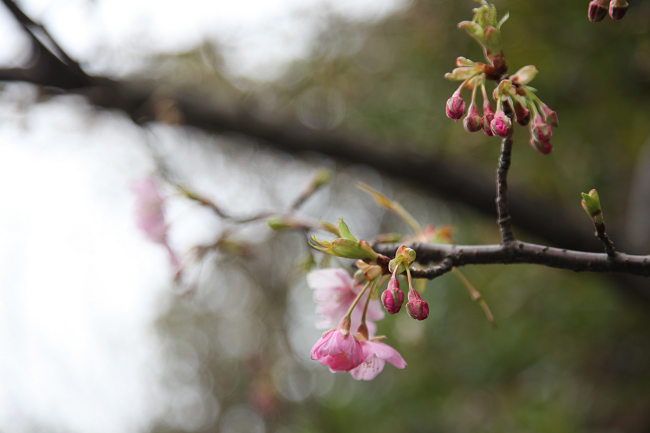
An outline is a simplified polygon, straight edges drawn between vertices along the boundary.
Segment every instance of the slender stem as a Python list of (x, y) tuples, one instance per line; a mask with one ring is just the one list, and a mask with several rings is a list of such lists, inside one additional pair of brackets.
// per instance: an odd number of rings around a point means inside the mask
[(370, 280), (364, 287), (360, 293), (357, 296), (349, 308), (347, 312), (344, 317), (349, 317), (356, 306), (360, 299), (371, 284)]
[[(515, 240), (512, 229), (512, 221), (509, 212), (507, 193), (508, 188), (507, 181), (507, 177), (511, 162), (511, 153), (513, 142), (512, 136), (513, 134), (513, 129), (511, 129), (506, 137), (502, 139), (501, 151), (497, 173), (497, 199), (496, 197), (498, 221), (502, 237), (502, 242), (505, 244), (513, 242)], [(504, 104), (504, 111), (508, 117), (512, 118), (512, 111), (508, 104)]]
[(605, 230), (605, 223), (595, 223), (596, 231), (595, 235), (599, 238), (604, 245), (605, 246), (605, 250), (607, 254), (610, 258), (614, 258), (618, 254), (616, 251), (613, 243), (607, 234)]
[(371, 285), (371, 289), (366, 300), (361, 320), (361, 325), (365, 325), (366, 321), (366, 314), (368, 309), (369, 303), (373, 294), (373, 291), (376, 289), (377, 285), (377, 280), (374, 280)]

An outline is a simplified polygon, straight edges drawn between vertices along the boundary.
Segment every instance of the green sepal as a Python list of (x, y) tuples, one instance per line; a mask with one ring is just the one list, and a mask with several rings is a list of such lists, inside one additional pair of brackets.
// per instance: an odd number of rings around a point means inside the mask
[(357, 242), (357, 239), (353, 236), (349, 230), (348, 226), (345, 223), (342, 218), (339, 218), (338, 225), (339, 231), (342, 238), (356, 242)]

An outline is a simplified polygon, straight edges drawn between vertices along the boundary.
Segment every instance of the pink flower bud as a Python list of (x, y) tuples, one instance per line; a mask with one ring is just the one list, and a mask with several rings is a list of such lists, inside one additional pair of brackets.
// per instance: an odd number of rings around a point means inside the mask
[(610, 17), (614, 20), (619, 20), (623, 18), (629, 8), (629, 4), (624, 0), (611, 0), (609, 7), (609, 13)]
[(463, 116), (465, 108), (465, 103), (462, 98), (460, 91), (461, 90), (457, 90), (448, 100), (446, 104), (446, 114), (448, 117), (457, 121)]
[(419, 293), (415, 289), (410, 289), (408, 295), (409, 302), (406, 305), (406, 310), (410, 317), (417, 320), (423, 320), (427, 318), (429, 314), (429, 308), (426, 302), (421, 300)]
[(395, 314), (399, 312), (403, 303), (404, 299), (404, 293), (400, 290), (399, 283), (396, 277), (392, 276), (389, 281), (387, 289), (382, 293), (381, 300), (386, 310), (390, 314)]
[(482, 127), (482, 119), (479, 115), (478, 108), (474, 102), (472, 102), (468, 110), (468, 116), (464, 119), (463, 124), (465, 129), (469, 132), (475, 132), (479, 131)]
[(557, 113), (549, 108), (546, 104), (542, 103), (542, 109), (545, 122), (552, 126), (553, 127), (558, 127), (558, 120)]
[(489, 100), (485, 97), (483, 104), (483, 116), (482, 120), (483, 124), (483, 130), (485, 134), (489, 136), (493, 136), (493, 134), (490, 126), (492, 121), (494, 118), (494, 111), (492, 106)]
[(515, 119), (517, 123), (523, 126), (527, 126), (531, 118), (529, 109), (524, 108), (522, 104), (515, 100)]
[(494, 118), (491, 122), (490, 126), (493, 133), (500, 137), (506, 137), (511, 130), (512, 126), (510, 119), (506, 116), (503, 110), (498, 110), (495, 114)]
[(545, 142), (541, 142), (539, 141), (533, 136), (532, 138), (531, 136), (530, 144), (535, 150), (544, 155), (548, 154), (553, 150), (553, 146), (551, 145), (550, 141)]
[(533, 122), (532, 129), (532, 133), (534, 138), (539, 141), (544, 143), (549, 142), (552, 135), (552, 130), (551, 126), (545, 123), (540, 115), (536, 115)]
[(594, 22), (598, 22), (604, 19), (605, 16), (607, 15), (608, 9), (606, 5), (608, 0), (593, 0), (589, 3), (588, 12), (588, 17), (590, 21)]

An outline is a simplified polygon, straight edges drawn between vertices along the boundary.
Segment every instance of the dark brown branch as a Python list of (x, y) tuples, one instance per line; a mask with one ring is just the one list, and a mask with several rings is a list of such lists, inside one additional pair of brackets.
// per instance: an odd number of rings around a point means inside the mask
[(501, 151), (497, 173), (497, 196), (496, 200), (497, 206), (497, 221), (499, 225), (502, 237), (502, 242), (505, 244), (515, 240), (512, 227), (512, 219), (509, 212), (507, 194), (508, 190), (507, 177), (511, 162), (511, 154), (513, 142), (513, 130), (511, 129), (506, 137), (502, 139)]
[[(516, 241), (508, 244), (477, 246), (461, 246), (442, 244), (418, 244), (406, 245), (416, 251), (418, 263), (424, 264), (433, 262), (450, 261), (452, 266), (459, 267), (469, 265), (492, 264), (535, 264), (578, 272), (584, 272), (623, 273), (648, 277), (650, 273), (650, 256), (642, 256), (619, 253), (613, 258), (603, 253), (594, 253), (555, 248), (523, 242)], [(434, 278), (440, 275), (439, 265), (423, 270), (415, 270), (412, 275), (417, 278)], [(372, 247), (378, 252), (392, 257), (399, 245), (393, 244)]]

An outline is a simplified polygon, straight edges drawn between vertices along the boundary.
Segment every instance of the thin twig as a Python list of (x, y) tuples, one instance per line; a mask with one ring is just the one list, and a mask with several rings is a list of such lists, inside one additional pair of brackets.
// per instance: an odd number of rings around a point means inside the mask
[(615, 258), (618, 253), (616, 251), (613, 243), (607, 234), (605, 230), (605, 223), (595, 223), (596, 232), (595, 234), (601, 241), (604, 244), (607, 255), (611, 258)]

